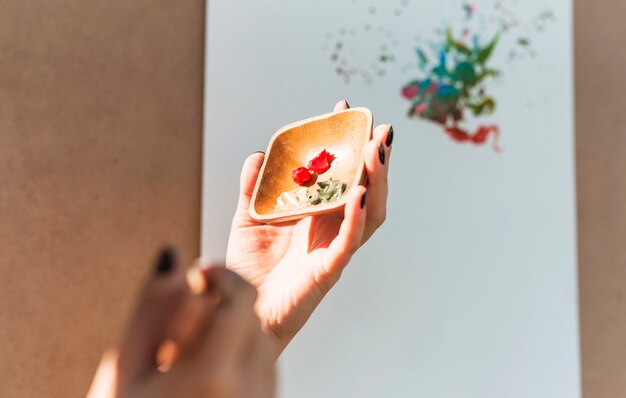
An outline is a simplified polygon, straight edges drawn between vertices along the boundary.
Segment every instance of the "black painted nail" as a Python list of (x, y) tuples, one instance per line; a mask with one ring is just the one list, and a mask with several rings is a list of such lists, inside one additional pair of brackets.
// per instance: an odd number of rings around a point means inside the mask
[(350, 106), (346, 100), (344, 100), (345, 104), (348, 110), (349, 108), (350, 110)]
[(393, 127), (390, 125), (388, 133), (386, 140), (386, 146), (389, 147), (390, 147), (393, 141), (394, 136)]
[(175, 251), (171, 248), (166, 248), (161, 251), (155, 267), (155, 274), (158, 276), (162, 276), (167, 274), (173, 269), (176, 262), (176, 255)]
[(367, 192), (365, 192), (362, 197), (361, 199), (360, 206), (362, 210), (365, 207), (366, 201)]
[(381, 143), (379, 147), (379, 159), (382, 165), (386, 164), (385, 163), (385, 150), (383, 144)]

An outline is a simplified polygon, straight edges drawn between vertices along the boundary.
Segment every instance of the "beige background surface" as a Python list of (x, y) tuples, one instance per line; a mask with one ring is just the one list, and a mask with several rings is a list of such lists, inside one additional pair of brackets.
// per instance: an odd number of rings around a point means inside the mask
[[(203, 21), (204, 5), (202, 0), (176, 2), (152, 0), (89, 2), (77, 0), (0, 0), (0, 255), (0, 341), (4, 342), (0, 362), (0, 397), (67, 397), (84, 395), (102, 349), (114, 339), (133, 300), (134, 289), (147, 272), (153, 252), (164, 242), (176, 242), (188, 256), (196, 255), (199, 246)], [(626, 396), (626, 219), (626, 111), (625, 53), (626, 3), (620, 0), (575, 0), (577, 135), (579, 219), (580, 290), (584, 397), (605, 398)]]
[(104, 1), (64, 0), (0, 0), (0, 341), (0, 397), (79, 397), (85, 394), (102, 349), (118, 335), (122, 321), (158, 247), (165, 242), (178, 243), (187, 255), (198, 255), (199, 240), (204, 1), (127, 0)]
[(622, 0), (575, 0), (576, 81), (578, 204), (579, 228), (579, 271), (583, 376), (584, 398), (620, 398), (626, 396), (626, 129), (626, 77), (626, 3)]

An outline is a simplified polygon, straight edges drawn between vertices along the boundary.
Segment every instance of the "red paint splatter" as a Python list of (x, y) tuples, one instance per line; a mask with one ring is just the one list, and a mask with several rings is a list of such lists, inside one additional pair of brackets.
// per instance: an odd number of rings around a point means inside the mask
[(414, 98), (419, 92), (419, 88), (418, 84), (414, 84), (403, 88), (402, 93), (402, 95), (405, 99), (410, 100)]
[(492, 145), (494, 152), (500, 153), (502, 150), (499, 143), (500, 132), (498, 126), (494, 125), (487, 126), (481, 125), (477, 129), (473, 134), (456, 126), (445, 127), (446, 132), (455, 142), (471, 142), (477, 145), (484, 145), (491, 134), (493, 136)]
[(454, 141), (461, 142), (466, 142), (470, 140), (470, 137), (468, 133), (457, 127), (453, 126), (451, 127), (446, 127), (445, 129), (448, 134)]
[(423, 114), (426, 110), (427, 109), (427, 105), (423, 103), (419, 103), (421, 104), (416, 105), (415, 109), (415, 113), (420, 115)]
[(292, 171), (292, 177), (295, 183), (301, 186), (309, 186), (316, 182), (318, 174), (323, 174), (330, 168), (332, 163), (336, 157), (325, 149), (321, 152), (309, 162), (307, 167), (300, 167)]
[(292, 177), (295, 183), (301, 186), (305, 186), (313, 177), (312, 173), (306, 168), (305, 167), (301, 167), (296, 169), (292, 171)]
[(332, 163), (336, 156), (324, 150), (310, 161), (308, 165), (308, 169), (316, 173), (321, 174), (325, 173), (331, 166)]

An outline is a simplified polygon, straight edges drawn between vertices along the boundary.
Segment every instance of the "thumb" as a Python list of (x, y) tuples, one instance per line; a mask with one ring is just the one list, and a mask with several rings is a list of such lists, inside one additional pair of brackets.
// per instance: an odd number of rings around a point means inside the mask
[(244, 211), (247, 215), (252, 195), (260, 169), (263, 163), (265, 155), (263, 152), (258, 152), (249, 156), (244, 163), (241, 174), (240, 181), (240, 193), (237, 207), (238, 211)]
[(153, 274), (148, 280), (146, 285), (140, 296), (134, 315), (131, 319), (126, 335), (121, 344), (119, 355), (119, 363), (120, 385), (127, 383), (155, 369), (155, 358), (159, 346), (165, 340), (168, 328), (183, 302), (188, 295), (188, 291), (185, 279), (185, 270), (174, 250), (170, 248), (162, 251), (156, 262)]
[(344, 218), (340, 227), (338, 234), (329, 246), (325, 254), (320, 276), (321, 278), (328, 277), (337, 279), (352, 256), (360, 246), (362, 241), (366, 219), (366, 188), (362, 186), (357, 186), (352, 188), (344, 209)]

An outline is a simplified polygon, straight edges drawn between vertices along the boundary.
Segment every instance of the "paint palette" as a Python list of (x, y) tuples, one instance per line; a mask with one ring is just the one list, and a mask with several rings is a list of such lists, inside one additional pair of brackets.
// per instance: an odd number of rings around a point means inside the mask
[[(327, 114), (289, 124), (278, 130), (271, 139), (253, 193), (249, 210), (251, 217), (259, 222), (274, 223), (298, 219), (309, 216), (339, 211), (344, 207), (347, 195), (352, 187), (364, 182), (366, 175), (364, 169), (364, 150), (372, 135), (373, 123), (373, 115), (368, 108), (353, 108), (346, 110)], [(303, 188), (294, 181), (292, 174), (294, 170), (304, 166), (324, 150), (335, 155), (330, 168), (321, 175), (315, 176), (316, 180), (311, 181), (312, 185), (329, 180), (345, 182), (344, 194), (336, 200), (293, 209), (282, 209), (277, 207), (277, 201), (282, 194)]]

